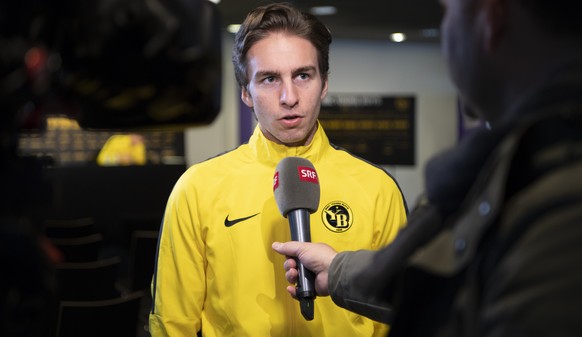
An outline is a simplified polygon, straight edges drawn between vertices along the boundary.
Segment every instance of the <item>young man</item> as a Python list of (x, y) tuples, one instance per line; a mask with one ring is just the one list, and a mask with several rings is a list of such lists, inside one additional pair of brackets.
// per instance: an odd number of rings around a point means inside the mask
[[(426, 168), (426, 201), (410, 215), (409, 224), (391, 245), (377, 252), (366, 251), (338, 253), (324, 244), (274, 243), (272, 247), (282, 254), (299, 257), (305, 266), (317, 273), (316, 289), (320, 295), (329, 294), (338, 305), (392, 324), (390, 336), (582, 336), (582, 321), (576, 313), (582, 312), (582, 271), (579, 266), (582, 259), (582, 36), (582, 21), (577, 18), (580, 8), (579, 2), (536, 0), (442, 0), (446, 11), (441, 30), (443, 51), (453, 80), (464, 102), (491, 125), (492, 129), (479, 131), (455, 148), (432, 159)], [(290, 283), (296, 280), (295, 261), (290, 259), (284, 263)]]
[(386, 172), (331, 145), (318, 121), (319, 108), (328, 88), (328, 56), (331, 37), (325, 26), (313, 16), (301, 12), (287, 4), (271, 4), (251, 11), (235, 37), (233, 60), (244, 103), (254, 111), (259, 124), (248, 142), (234, 150), (193, 166), (178, 181), (169, 199), (162, 227), (152, 291), (153, 305), (150, 317), (151, 336), (191, 336), (200, 330), (204, 336), (315, 336), (377, 336), (386, 333), (386, 326), (337, 307), (329, 298), (316, 299), (314, 320), (308, 321), (301, 315), (298, 303), (289, 297), (283, 288), (287, 284), (284, 273), (277, 267), (285, 260), (270, 248), (273, 241), (290, 239), (289, 222), (279, 212), (273, 193), (273, 178), (278, 162), (287, 156), (300, 156), (312, 162), (318, 174), (321, 193), (319, 208), (310, 218), (312, 240), (326, 242), (337, 249), (378, 249), (391, 242), (405, 222), (406, 208), (402, 193), (394, 180)]

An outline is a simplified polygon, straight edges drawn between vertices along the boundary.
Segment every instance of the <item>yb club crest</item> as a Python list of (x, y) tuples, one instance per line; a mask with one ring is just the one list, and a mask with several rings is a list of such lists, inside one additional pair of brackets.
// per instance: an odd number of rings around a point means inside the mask
[(333, 201), (324, 207), (321, 214), (323, 222), (327, 229), (333, 232), (337, 233), (341, 233), (345, 232), (351, 228), (353, 221), (353, 217), (352, 212), (349, 206), (345, 203), (341, 201)]

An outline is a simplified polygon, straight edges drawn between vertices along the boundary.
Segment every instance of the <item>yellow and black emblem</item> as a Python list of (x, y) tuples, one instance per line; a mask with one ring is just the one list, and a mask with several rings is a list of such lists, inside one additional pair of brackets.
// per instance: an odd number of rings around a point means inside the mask
[(352, 212), (349, 206), (345, 203), (341, 201), (333, 201), (328, 204), (323, 208), (322, 213), (322, 220), (325, 226), (331, 231), (337, 233), (341, 233), (345, 232), (350, 229), (353, 223), (353, 217)]

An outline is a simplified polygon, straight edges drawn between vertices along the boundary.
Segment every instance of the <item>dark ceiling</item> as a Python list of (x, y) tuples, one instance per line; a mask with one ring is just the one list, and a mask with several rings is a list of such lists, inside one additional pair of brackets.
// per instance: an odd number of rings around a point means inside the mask
[[(331, 31), (333, 36), (337, 38), (362, 39), (381, 39), (388, 40), (391, 33), (396, 32), (402, 32), (406, 34), (409, 42), (433, 42), (438, 43), (439, 39), (438, 30), (443, 12), (437, 0), (297, 0), (289, 1), (301, 9), (307, 11), (314, 6), (334, 5), (337, 9), (337, 14), (330, 16), (319, 16)], [(221, 0), (218, 7), (224, 25), (241, 23), (248, 12), (255, 7), (272, 1)]]

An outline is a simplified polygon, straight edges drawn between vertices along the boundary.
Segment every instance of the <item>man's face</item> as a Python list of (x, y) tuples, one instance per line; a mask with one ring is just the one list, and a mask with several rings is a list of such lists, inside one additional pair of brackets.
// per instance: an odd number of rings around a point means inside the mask
[(316, 130), (321, 102), (327, 93), (327, 82), (322, 82), (318, 61), (316, 48), (307, 40), (287, 33), (277, 32), (269, 35), (265, 38), (255, 43), (249, 50), (247, 55), (249, 83), (247, 87), (243, 88), (241, 97), (244, 103), (254, 110), (259, 126), (266, 138), (276, 143), (291, 146), (309, 145)]

